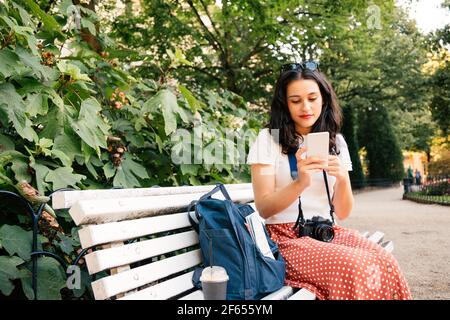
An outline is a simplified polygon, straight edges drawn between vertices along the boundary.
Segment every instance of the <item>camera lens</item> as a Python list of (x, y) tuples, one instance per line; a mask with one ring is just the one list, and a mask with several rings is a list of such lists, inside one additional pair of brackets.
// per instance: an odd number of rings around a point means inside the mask
[(334, 238), (334, 232), (333, 228), (325, 224), (320, 224), (322, 225), (317, 226), (316, 233), (317, 239), (319, 239), (322, 241), (327, 242), (331, 242)]

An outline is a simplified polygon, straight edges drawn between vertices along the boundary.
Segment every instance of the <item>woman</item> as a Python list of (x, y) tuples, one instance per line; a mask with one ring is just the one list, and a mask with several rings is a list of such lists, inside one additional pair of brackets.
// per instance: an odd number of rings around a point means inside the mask
[[(311, 61), (306, 63), (284, 65), (277, 82), (272, 103), (269, 128), (262, 129), (250, 150), (247, 161), (251, 166), (252, 182), (255, 198), (255, 204), (260, 214), (265, 220), (270, 237), (277, 243), (286, 263), (286, 284), (298, 288), (306, 288), (315, 293), (318, 299), (411, 299), (411, 294), (406, 281), (394, 257), (380, 246), (364, 238), (356, 231), (333, 224), (334, 239), (329, 242), (317, 240), (308, 236), (300, 236), (295, 224), (299, 211), (298, 207), (300, 198), (304, 219), (308, 220), (315, 216), (330, 220), (330, 205), (327, 196), (323, 172), (325, 170), (336, 216), (340, 220), (347, 218), (352, 210), (353, 196), (348, 171), (353, 170), (346, 142), (339, 132), (342, 120), (342, 113), (332, 86), (318, 68), (317, 63)], [(328, 131), (330, 135), (328, 167), (322, 159), (312, 157), (305, 158), (304, 138), (308, 133)], [(298, 170), (298, 179), (292, 180), (290, 173), (290, 168), (287, 154), (298, 148), (295, 154)]]

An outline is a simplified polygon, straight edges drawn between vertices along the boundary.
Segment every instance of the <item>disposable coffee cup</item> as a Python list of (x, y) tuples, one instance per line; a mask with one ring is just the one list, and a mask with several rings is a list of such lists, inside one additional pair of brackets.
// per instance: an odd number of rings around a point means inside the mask
[(227, 285), (229, 278), (226, 271), (223, 267), (217, 266), (212, 266), (210, 267), (206, 267), (202, 272), (200, 279), (205, 300), (226, 300)]

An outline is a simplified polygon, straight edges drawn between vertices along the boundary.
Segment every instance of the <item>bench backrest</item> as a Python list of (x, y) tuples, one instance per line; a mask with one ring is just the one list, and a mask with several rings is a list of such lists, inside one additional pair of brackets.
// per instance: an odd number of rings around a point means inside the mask
[[(84, 227), (78, 232), (82, 248), (94, 248), (93, 252), (87, 254), (85, 258), (89, 274), (96, 275), (100, 278), (92, 282), (92, 288), (96, 299), (157, 299), (201, 297), (201, 292), (195, 290), (191, 281), (193, 271), (202, 261), (196, 232), (191, 227), (186, 210), (190, 202), (198, 199), (207, 192), (213, 189), (214, 185), (208, 186), (142, 188), (130, 189), (67, 191), (56, 193), (53, 198), (53, 205), (55, 209), (67, 208), (76, 225)], [(254, 208), (252, 184), (225, 185), (233, 201), (241, 203), (250, 203)], [(213, 196), (221, 200), (222, 195), (218, 193)]]

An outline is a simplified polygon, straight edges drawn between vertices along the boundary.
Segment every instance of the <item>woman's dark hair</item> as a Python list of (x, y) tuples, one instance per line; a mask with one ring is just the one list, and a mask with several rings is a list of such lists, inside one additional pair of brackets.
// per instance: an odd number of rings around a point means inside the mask
[(282, 148), (282, 152), (285, 154), (294, 149), (298, 148), (299, 137), (303, 143), (303, 137), (295, 131), (295, 124), (291, 117), (287, 103), (287, 87), (289, 83), (295, 80), (304, 79), (313, 80), (318, 84), (322, 98), (323, 107), (319, 117), (312, 127), (311, 132), (319, 132), (328, 131), (330, 135), (330, 141), (329, 150), (331, 154), (337, 154), (336, 145), (336, 134), (340, 131), (342, 120), (342, 111), (338, 103), (336, 95), (330, 83), (326, 78), (324, 74), (317, 69), (313, 71), (308, 69), (301, 69), (299, 70), (290, 70), (281, 73), (277, 81), (271, 106), (270, 120), (268, 125), (269, 129), (279, 129), (279, 142)]

